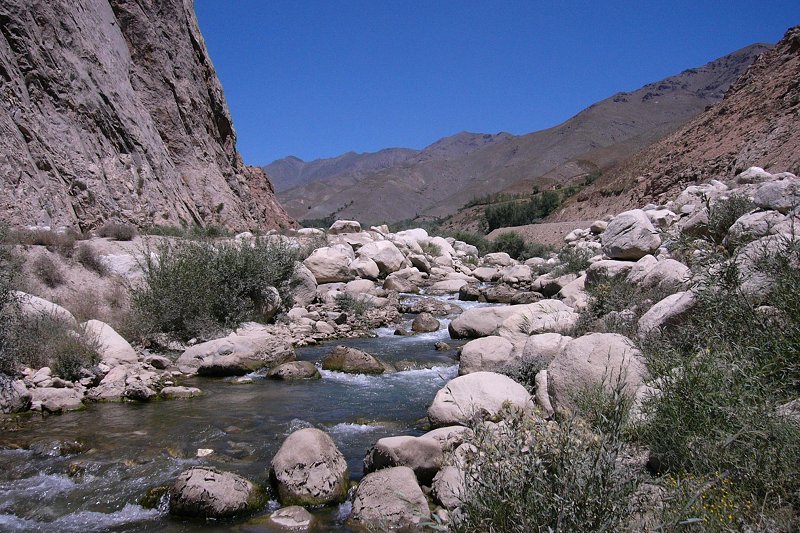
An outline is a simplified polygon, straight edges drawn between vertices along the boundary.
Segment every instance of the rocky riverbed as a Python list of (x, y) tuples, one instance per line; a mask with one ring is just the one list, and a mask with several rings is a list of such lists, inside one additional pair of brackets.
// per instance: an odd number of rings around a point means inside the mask
[[(295, 270), (293, 308), (264, 310), (274, 321), (266, 325), (246, 323), (225, 337), (170, 346), (173, 354), (134, 348), (101, 321), (84, 324), (102, 340), (102, 363), (76, 382), (66, 382), (46, 368), (22, 370), (19, 379), (4, 384), (3, 412), (62, 413), (42, 419), (23, 415), (5, 419), (0, 454), (6, 467), (0, 475), (0, 527), (10, 530), (58, 529), (62, 531), (215, 529), (222, 523), (244, 530), (270, 530), (288, 525), (302, 529), (317, 521), (325, 529), (344, 529), (379, 523), (387, 527), (416, 526), (457, 516), (464, 497), (465, 470), (476, 450), (470, 440), (471, 427), (484, 420), (502, 434), (505, 417), (517, 412), (557, 429), (552, 414), (574, 410), (578, 395), (592, 387), (618, 390), (631, 398), (633, 418), (642, 402), (658, 395), (658, 388), (637, 343), (682, 324), (710, 274), (697, 266), (718, 247), (739, 250), (733, 257), (741, 293), (767, 314), (769, 279), (760, 274), (757, 261), (795, 239), (800, 199), (797, 177), (752, 168), (728, 180), (689, 187), (674, 201), (621, 213), (568, 233), (562, 253), (520, 262), (503, 253), (480, 254), (467, 243), (431, 236), (421, 229), (392, 233), (385, 226), (363, 231), (355, 221), (337, 221), (328, 232), (301, 230), (289, 240), (325, 239)], [(592, 291), (623, 281), (638, 293), (623, 310), (604, 311), (592, 306)], [(18, 294), (24, 313), (58, 316), (75, 322), (68, 310), (27, 294)], [(727, 219), (718, 213), (733, 202), (746, 208)], [(519, 367), (533, 369), (531, 379), (508, 377)], [(235, 240), (245, 247), (253, 236), (242, 233)]]

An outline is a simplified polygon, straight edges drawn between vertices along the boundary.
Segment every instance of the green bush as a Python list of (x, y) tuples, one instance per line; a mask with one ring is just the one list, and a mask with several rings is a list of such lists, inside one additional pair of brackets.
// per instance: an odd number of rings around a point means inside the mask
[(553, 191), (545, 191), (526, 201), (514, 201), (496, 205), (490, 205), (485, 208), (484, 215), (490, 232), (496, 228), (526, 225), (537, 222), (551, 213), (559, 206), (560, 202), (559, 194)]
[(513, 258), (517, 259), (523, 256), (526, 250), (526, 244), (524, 239), (516, 233), (512, 232), (508, 232), (498, 235), (491, 243), (491, 252), (504, 252)]
[(741, 195), (735, 194), (726, 199), (722, 199), (713, 204), (707, 203), (708, 215), (708, 234), (711, 241), (716, 244), (721, 244), (728, 233), (729, 229), (738, 218), (756, 208), (755, 204), (748, 197)]
[(209, 241), (182, 241), (175, 243), (162, 243), (153, 250), (145, 250), (144, 273), (144, 284), (132, 291), (132, 308), (150, 331), (174, 333), (182, 338), (204, 337), (235, 326), (243, 321), (261, 319), (260, 307), (264, 305), (268, 287), (277, 287), (285, 305), (290, 305), (291, 299), (289, 288), (298, 251), (279, 239), (259, 239), (251, 243), (213, 243)]
[(359, 295), (355, 295), (348, 293), (339, 293), (335, 297), (336, 306), (343, 312), (352, 314), (358, 316), (362, 316), (372, 307), (371, 303)]
[[(695, 480), (691, 502), (701, 501), (718, 479), (727, 480), (731, 503), (737, 505), (736, 520), (726, 528), (732, 530), (762, 530), (769, 524), (788, 522), (787, 530), (800, 528), (800, 426), (777, 414), (777, 407), (797, 397), (800, 376), (800, 245), (786, 242), (778, 252), (764, 256), (757, 267), (771, 282), (771, 288), (763, 295), (770, 309), (757, 308), (740, 290), (736, 265), (722, 254), (707, 265), (710, 270), (697, 295), (697, 307), (682, 324), (642, 343), (641, 347), (653, 376), (659, 379), (660, 397), (645, 403), (646, 422), (638, 431), (640, 440), (651, 449), (652, 467), (668, 479)], [(675, 498), (665, 500), (665, 520), (670, 523), (696, 519), (709, 521), (711, 516), (696, 516), (703, 510), (679, 496), (687, 484), (678, 483)], [(702, 522), (710, 528), (712, 522)]]
[(80, 369), (93, 367), (99, 361), (98, 344), (96, 340), (77, 330), (63, 321), (48, 317), (23, 317), (17, 312), (10, 316), (5, 328), (3, 357), (0, 361), (0, 371), (12, 376), (22, 365), (36, 369), (49, 365), (55, 375), (71, 381), (78, 379)]
[(479, 424), (474, 428), (475, 437), (468, 441), (481, 451), (468, 457), (466, 472), (465, 497), (459, 514), (455, 515), (450, 529), (457, 532), (489, 531), (497, 532), (596, 531), (617, 531), (623, 529), (635, 510), (633, 495), (638, 483), (638, 473), (621, 463), (625, 414), (622, 403), (618, 402), (620, 408), (611, 410), (609, 419), (602, 425), (607, 431), (593, 430), (575, 415), (554, 423), (517, 413), (509, 415), (502, 427)]
[(578, 273), (586, 269), (590, 264), (589, 259), (595, 255), (594, 251), (573, 247), (563, 247), (558, 254), (558, 259), (560, 263), (556, 271), (560, 275), (571, 273)]

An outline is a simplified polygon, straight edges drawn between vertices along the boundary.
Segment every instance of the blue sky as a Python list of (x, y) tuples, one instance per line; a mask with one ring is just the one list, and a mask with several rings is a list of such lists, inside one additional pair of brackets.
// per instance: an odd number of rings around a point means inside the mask
[(594, 102), (705, 63), (755, 42), (777, 42), (789, 26), (800, 24), (800, 1), (584, 1), (409, 1), (195, 0), (195, 9), (209, 52), (222, 82), (238, 135), (238, 146), (247, 164), (265, 164), (290, 154), (306, 160), (334, 156), (351, 150), (361, 152), (396, 146), (419, 148), (459, 131), (527, 133), (558, 124)]

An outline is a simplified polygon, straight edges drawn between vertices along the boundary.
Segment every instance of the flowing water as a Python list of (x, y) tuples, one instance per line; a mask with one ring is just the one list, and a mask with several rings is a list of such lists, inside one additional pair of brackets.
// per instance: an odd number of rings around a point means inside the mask
[[(237, 473), (266, 485), (270, 460), (288, 434), (299, 428), (312, 426), (327, 429), (347, 460), (352, 480), (363, 477), (363, 455), (377, 439), (391, 435), (421, 435), (420, 422), (437, 390), (458, 373), (453, 351), (437, 352), (433, 343), (442, 339), (454, 346), (447, 333), (448, 319), (442, 319), (443, 328), (436, 332), (407, 337), (392, 337), (393, 328), (378, 329), (376, 338), (345, 340), (297, 350), (298, 358), (318, 362), (338, 343), (365, 350), (388, 362), (415, 369), (378, 376), (354, 375), (322, 370), (322, 380), (287, 382), (269, 380), (255, 373), (251, 384), (234, 384), (232, 380), (195, 378), (181, 384), (201, 387), (205, 396), (184, 400), (121, 404), (89, 404), (86, 410), (46, 418), (32, 417), (0, 436), (0, 531), (211, 531), (221, 527), (244, 531), (268, 531), (261, 526), (247, 525), (247, 519), (228, 523), (209, 523), (178, 520), (168, 515), (164, 504), (155, 509), (145, 509), (138, 503), (151, 487), (171, 484), (179, 472), (201, 463)], [(315, 511), (325, 530), (344, 530), (350, 504)], [(197, 449), (213, 449), (213, 454), (198, 459)], [(470, 302), (458, 302), (463, 308), (477, 305)], [(64, 442), (81, 450), (74, 454)], [(278, 507), (274, 501), (263, 515)]]

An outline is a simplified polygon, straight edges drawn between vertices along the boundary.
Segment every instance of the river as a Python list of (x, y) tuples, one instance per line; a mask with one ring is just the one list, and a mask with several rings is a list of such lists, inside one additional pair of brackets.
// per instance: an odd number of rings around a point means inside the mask
[[(239, 474), (266, 486), (270, 461), (286, 437), (295, 429), (312, 426), (328, 431), (347, 460), (352, 480), (363, 477), (363, 457), (375, 441), (386, 436), (423, 434), (421, 419), (438, 389), (458, 374), (454, 350), (437, 352), (433, 344), (442, 339), (455, 348), (461, 343), (449, 339), (446, 318), (439, 319), (443, 327), (437, 332), (405, 337), (393, 336), (394, 327), (377, 330), (377, 337), (334, 341), (297, 350), (298, 359), (319, 362), (337, 343), (362, 349), (390, 363), (410, 362), (415, 369), (377, 376), (354, 375), (322, 370), (322, 380), (286, 382), (265, 379), (261, 373), (252, 374), (252, 384), (236, 384), (230, 379), (193, 378), (180, 383), (201, 388), (205, 396), (184, 400), (118, 404), (88, 404), (86, 410), (42, 418), (38, 415), (22, 418), (18, 426), (0, 435), (0, 529), (4, 531), (48, 531), (71, 532), (104, 531), (210, 531), (222, 528), (238, 531), (271, 531), (262, 525), (252, 525), (251, 518), (221, 523), (182, 520), (169, 516), (165, 503), (148, 510), (138, 504), (150, 488), (171, 484), (180, 472), (194, 465), (208, 465)], [(322, 530), (346, 531), (349, 503), (315, 510)], [(81, 451), (63, 455), (61, 443), (71, 443)], [(209, 456), (198, 458), (199, 449), (214, 450)], [(449, 301), (465, 308), (482, 304)], [(279, 507), (273, 500), (262, 516)], [(410, 330), (411, 315), (403, 325)]]

